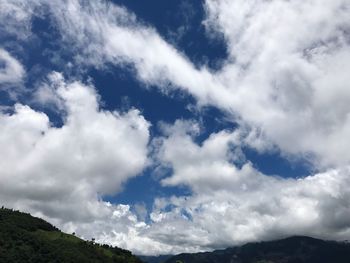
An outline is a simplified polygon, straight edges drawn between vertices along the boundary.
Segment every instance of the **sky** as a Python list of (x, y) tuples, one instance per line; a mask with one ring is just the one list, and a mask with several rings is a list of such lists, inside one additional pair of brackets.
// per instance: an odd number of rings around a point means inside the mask
[(154, 0), (143, 1), (129, 0), (0, 0), (0, 198), (2, 205), (44, 218), (68, 233), (74, 232), (80, 237), (125, 248), (137, 254), (152, 255), (205, 251), (239, 245), (248, 242), (281, 238), (293, 235), (306, 235), (327, 239), (344, 240), (350, 237), (350, 0), (261, 0), (176, 0), (172, 1)]

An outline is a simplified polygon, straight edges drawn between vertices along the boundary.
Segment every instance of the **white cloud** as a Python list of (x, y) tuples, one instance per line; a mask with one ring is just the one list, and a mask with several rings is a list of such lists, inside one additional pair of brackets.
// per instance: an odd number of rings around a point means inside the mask
[(232, 181), (232, 174), (236, 173), (235, 168), (227, 162), (230, 144), (239, 143), (239, 136), (238, 132), (231, 133), (224, 131), (212, 135), (200, 146), (193, 143), (191, 135), (186, 133), (189, 131), (191, 132), (198, 127), (192, 123), (177, 121), (171, 129), (172, 133), (167, 140), (162, 141), (162, 146), (159, 153), (162, 163), (171, 163), (175, 173), (172, 176), (162, 180), (162, 184), (166, 186), (179, 185), (183, 184), (186, 185), (190, 182), (191, 186), (195, 189), (201, 189), (205, 192), (208, 186), (211, 190), (220, 189), (226, 186), (231, 187), (226, 183)]
[[(162, 88), (165, 93), (169, 87), (180, 87), (200, 98), (204, 104), (215, 100), (218, 96), (229, 99), (228, 93), (215, 79), (206, 68), (197, 69), (183, 54), (165, 41), (152, 27), (148, 26), (137, 20), (136, 16), (124, 8), (102, 0), (92, 2), (75, 0), (66, 0), (64, 4), (60, 1), (29, 1), (17, 0), (10, 5), (5, 7), (10, 10), (15, 14), (19, 13), (24, 15), (14, 15), (15, 21), (25, 16), (29, 29), (31, 15), (39, 15), (48, 12), (61, 34), (61, 43), (75, 54), (75, 67), (81, 67), (91, 65), (98, 67), (103, 67), (108, 63), (119, 65), (132, 65), (138, 78), (146, 84), (152, 84)], [(34, 8), (29, 8), (27, 12), (21, 9), (27, 8), (28, 3), (33, 4)], [(0, 17), (3, 21), (6, 16)]]
[(349, 35), (350, 25), (349, 18), (349, 4), (346, 0), (326, 1), (309, 0), (305, 1), (226, 1), (206, 0), (207, 18), (205, 23), (210, 33), (219, 31), (224, 34), (228, 48), (229, 56), (221, 71), (213, 73), (203, 67), (198, 69), (180, 52), (166, 42), (154, 29), (139, 22), (134, 15), (123, 8), (101, 1), (83, 4), (79, 1), (67, 1), (66, 6), (51, 0), (49, 5), (56, 20), (64, 40), (77, 50), (77, 61), (100, 66), (108, 62), (115, 64), (130, 64), (135, 67), (138, 78), (145, 83), (158, 85), (167, 92), (175, 86), (195, 96), (200, 106), (210, 104), (232, 114), (232, 120), (249, 127), (253, 130), (260, 130), (267, 142), (277, 145), (285, 155), (312, 156), (315, 166), (320, 169), (326, 167), (346, 164), (350, 161), (347, 152), (349, 146), (346, 139), (349, 132), (350, 122), (348, 118), (350, 93), (348, 88), (349, 78), (348, 71), (350, 58)]
[(64, 111), (65, 106), (64, 102), (60, 96), (57, 92), (57, 84), (60, 84), (60, 82), (55, 81), (56, 75), (52, 74), (53, 75), (49, 75), (47, 81), (42, 82), (33, 93), (32, 100), (36, 104), (44, 106), (49, 107), (54, 110), (60, 111)]
[[(191, 136), (187, 134), (186, 129), (181, 132), (178, 128), (172, 133), (167, 135), (159, 145), (159, 157), (163, 163), (170, 165), (174, 171), (172, 175), (162, 180), (162, 184), (175, 186), (184, 185), (190, 187), (194, 193), (190, 196), (165, 198), (156, 200), (151, 217), (155, 223), (151, 227), (149, 235), (175, 247), (181, 244), (189, 250), (205, 250), (239, 244), (249, 241), (278, 238), (297, 234), (308, 235), (330, 239), (346, 239), (350, 233), (350, 221), (346, 218), (350, 215), (349, 203), (350, 192), (348, 187), (350, 182), (350, 169), (346, 167), (317, 174), (298, 179), (286, 179), (278, 177), (267, 176), (255, 170), (248, 161), (240, 168), (234, 165), (230, 159), (230, 144), (240, 144), (236, 133), (220, 132), (212, 135), (200, 145), (196, 144)], [(175, 238), (169, 228), (175, 228), (180, 237)]]
[(65, 223), (65, 229), (82, 233), (87, 237), (95, 237), (100, 241), (128, 248), (139, 254), (160, 254), (203, 251), (236, 245), (251, 241), (279, 238), (300, 234), (329, 239), (346, 240), (350, 233), (349, 208), (350, 192), (348, 187), (350, 178), (350, 167), (339, 168), (297, 179), (287, 179), (265, 175), (254, 169), (248, 161), (239, 167), (232, 162), (231, 151), (240, 146), (244, 137), (236, 131), (232, 133), (225, 131), (213, 134), (200, 145), (194, 142), (194, 138), (198, 133), (198, 126), (193, 122), (177, 121), (174, 126), (164, 126), (165, 134), (156, 144), (159, 161), (164, 165), (173, 169), (173, 174), (161, 180), (164, 186), (188, 186), (192, 191), (191, 196), (156, 198), (150, 217), (152, 222), (147, 223), (131, 211), (128, 205), (110, 205), (100, 202), (99, 204), (105, 206), (106, 212), (99, 218), (91, 222), (81, 223)]
[[(51, 77), (57, 87), (57, 93), (64, 103), (66, 108), (66, 115), (64, 125), (59, 128), (51, 127), (48, 118), (45, 114), (34, 111), (30, 107), (17, 104), (13, 115), (2, 115), (2, 165), (9, 166), (3, 173), (8, 176), (8, 180), (20, 181), (27, 183), (26, 179), (33, 181), (32, 175), (39, 176), (35, 178), (40, 188), (41, 177), (52, 176), (50, 185), (42, 185), (43, 193), (50, 193), (50, 186), (60, 185), (69, 191), (69, 187), (62, 185), (67, 180), (83, 180), (81, 187), (92, 187), (93, 192), (101, 194), (113, 193), (120, 190), (121, 183), (131, 176), (134, 176), (142, 170), (146, 163), (148, 132), (149, 125), (137, 110), (133, 109), (126, 113), (104, 111), (99, 109), (98, 98), (94, 89), (77, 82), (66, 84), (59, 73), (54, 73)], [(23, 180), (11, 174), (21, 175)], [(22, 164), (15, 169), (18, 162)]]
[[(98, 96), (94, 88), (78, 82), (66, 83), (60, 73), (51, 73), (48, 85), (53, 86), (58, 97), (64, 106), (65, 111), (63, 125), (59, 127), (52, 127), (49, 118), (45, 113), (35, 111), (27, 105), (16, 104), (12, 113), (0, 113), (0, 142), (1, 146), (0, 157), (0, 197), (4, 205), (34, 213), (48, 219), (67, 230), (74, 229), (80, 235), (90, 237), (98, 231), (93, 228), (100, 229), (97, 225), (104, 225), (103, 232), (110, 225), (116, 231), (121, 231), (120, 236), (128, 229), (122, 221), (133, 223), (129, 226), (138, 229), (143, 225), (134, 226), (137, 220), (127, 211), (123, 214), (117, 214), (123, 207), (101, 201), (102, 196), (108, 194), (114, 194), (122, 190), (123, 183), (142, 172), (147, 164), (147, 146), (149, 138), (149, 124), (140, 114), (138, 110), (132, 109), (124, 113), (100, 110)], [(112, 242), (124, 244), (120, 239), (116, 239)], [(96, 239), (102, 239), (100, 232)]]
[(348, 148), (346, 137), (349, 132), (349, 102), (350, 96), (348, 84), (350, 79), (348, 74), (350, 52), (349, 39), (349, 2), (344, 0), (330, 1), (240, 1), (223, 1), (207, 0), (206, 4), (208, 16), (206, 23), (209, 29), (222, 32), (226, 38), (230, 57), (227, 63), (218, 76), (221, 82), (230, 89), (231, 97), (233, 98), (232, 109), (241, 116), (243, 122), (262, 130), (265, 135), (286, 153), (315, 155), (321, 166), (344, 164), (349, 164), (349, 159), (345, 149)]
[[(76, 58), (78, 65), (87, 64), (91, 64), (98, 67), (104, 65), (108, 62), (118, 65), (123, 64), (125, 65), (132, 64), (136, 70), (135, 72), (140, 80), (147, 84), (154, 84), (162, 88), (167, 92), (166, 88), (174, 86), (179, 86), (204, 99), (208, 96), (208, 89), (204, 88), (206, 86), (213, 86), (215, 83), (211, 74), (205, 68), (197, 70), (191, 62), (179, 51), (169, 44), (151, 27), (145, 25), (138, 21), (134, 15), (123, 8), (104, 1), (86, 2), (83, 4), (79, 1), (67, 1), (67, 5), (62, 5), (61, 2), (50, 1), (49, 6), (51, 7), (52, 13), (63, 37), (63, 42), (78, 50)], [(215, 87), (216, 92), (219, 92), (219, 88)]]
[[(205, 5), (208, 18), (204, 22), (210, 34), (220, 31), (226, 38), (229, 56), (221, 71), (213, 73), (203, 67), (198, 69), (179, 51), (170, 45), (151, 27), (143, 24), (130, 11), (106, 1), (83, 2), (76, 0), (67, 0), (64, 5), (59, 1), (41, 1), (42, 10), (48, 9), (62, 36), (62, 43), (69, 46), (75, 53), (76, 66), (89, 65), (102, 67), (107, 63), (122, 65), (133, 65), (138, 78), (145, 83), (159, 86), (166, 92), (176, 87), (188, 92), (196, 97), (199, 105), (211, 104), (231, 114), (232, 120), (254, 130), (259, 130), (268, 143), (277, 145), (285, 155), (312, 156), (315, 166), (320, 169), (331, 166), (342, 165), (349, 163), (346, 139), (349, 132), (350, 122), (348, 118), (350, 93), (348, 91), (350, 59), (349, 34), (350, 29), (349, 14), (349, 4), (347, 0), (323, 1), (312, 0), (302, 1), (246, 1), (240, 0), (228, 1), (206, 0)], [(16, 0), (15, 10), (25, 6), (22, 1)], [(264, 143), (254, 140), (253, 147), (258, 146), (261, 150)]]
[(63, 226), (66, 231), (70, 232), (74, 232), (87, 239), (95, 238), (97, 242), (109, 244), (131, 250), (136, 254), (145, 254), (152, 255), (164, 253), (166, 251), (171, 251), (171, 245), (157, 241), (157, 238), (151, 238), (146, 234), (149, 228), (147, 224), (141, 220), (138, 220), (136, 215), (131, 212), (131, 207), (128, 205), (113, 205), (104, 202), (100, 202), (91, 206), (94, 208), (99, 208), (99, 213), (104, 212), (97, 217), (95, 216), (93, 221), (89, 222), (66, 222)]
[(25, 75), (25, 71), (21, 63), (8, 52), (4, 49), (0, 47), (0, 87), (3, 88), (7, 88), (12, 85), (20, 84), (22, 82)]
[[(349, 78), (350, 58), (349, 36), (350, 28), (348, 0), (261, 1), (245, 0), (206, 0), (208, 34), (215, 35), (218, 31), (225, 35), (229, 56), (221, 71), (214, 73), (205, 68), (196, 68), (184, 55), (166, 42), (154, 29), (139, 22), (134, 15), (122, 8), (108, 2), (68, 0), (63, 3), (59, 1), (28, 1), (49, 10), (61, 33), (63, 43), (76, 53), (75, 62), (77, 66), (88, 65), (102, 67), (107, 63), (122, 65), (133, 65), (138, 78), (145, 83), (158, 85), (166, 92), (175, 86), (194, 95), (200, 105), (213, 105), (231, 114), (232, 120), (239, 122), (240, 128), (234, 132), (223, 131), (212, 135), (200, 146), (192, 141), (199, 128), (195, 123), (178, 122), (172, 127), (164, 127), (165, 137), (158, 140), (158, 158), (163, 164), (173, 168), (174, 173), (161, 181), (164, 186), (186, 185), (193, 190), (192, 196), (155, 200), (155, 210), (151, 214), (152, 224), (148, 225), (131, 212), (129, 206), (113, 205), (99, 200), (101, 195), (120, 191), (123, 182), (142, 171), (146, 163), (149, 124), (145, 121), (137, 110), (121, 113), (100, 110), (98, 106), (98, 97), (94, 89), (78, 82), (66, 83), (59, 74), (51, 75), (51, 84), (40, 88), (36, 95), (39, 102), (53, 104), (67, 112), (63, 127), (52, 127), (46, 114), (35, 111), (28, 106), (17, 104), (14, 114), (0, 114), (1, 173), (0, 198), (13, 207), (29, 210), (52, 220), (66, 229), (139, 252), (147, 253), (195, 251), (227, 246), (252, 240), (279, 237), (298, 233), (328, 238), (344, 239), (349, 237), (349, 169), (350, 99)], [(312, 156), (315, 168), (323, 172), (300, 179), (285, 179), (267, 176), (256, 171), (248, 161), (240, 168), (235, 165), (231, 149), (242, 145), (247, 144), (260, 151), (268, 150), (276, 144), (284, 155)], [(0, 10), (16, 10), (10, 21), (23, 21), (26, 29), (30, 26), (31, 9), (26, 13), (25, 1), (17, 0), (10, 4), (2, 1)], [(11, 63), (14, 72), (21, 72), (16, 63)], [(2, 51), (2, 56), (13, 62), (6, 51)]]
[(3, 37), (8, 35), (9, 36), (15, 36), (19, 40), (24, 40), (28, 38), (31, 34), (31, 21), (33, 13), (35, 8), (38, 4), (33, 1), (28, 1), (16, 0), (10, 1), (4, 0), (0, 0), (0, 32)]

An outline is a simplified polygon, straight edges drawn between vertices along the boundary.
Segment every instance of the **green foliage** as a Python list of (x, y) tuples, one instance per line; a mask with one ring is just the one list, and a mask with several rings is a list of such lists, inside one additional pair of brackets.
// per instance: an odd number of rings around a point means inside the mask
[(19, 263), (23, 262), (34, 263), (59, 263), (63, 262), (72, 263), (78, 262), (95, 263), (103, 262), (106, 263), (143, 263), (139, 259), (131, 254), (131, 252), (120, 248), (97, 244), (89, 241), (85, 241), (73, 235), (66, 234), (62, 232), (55, 227), (43, 220), (18, 211), (2, 208), (0, 211), (0, 263)]

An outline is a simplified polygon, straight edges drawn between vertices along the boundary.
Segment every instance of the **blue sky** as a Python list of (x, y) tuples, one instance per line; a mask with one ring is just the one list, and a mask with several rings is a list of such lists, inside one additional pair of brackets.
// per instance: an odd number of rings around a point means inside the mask
[[(5, 205), (24, 210), (45, 218), (67, 231), (74, 231), (80, 236), (123, 247), (141, 254), (156, 254), (200, 251), (226, 247), (250, 241), (270, 239), (300, 234), (332, 239), (348, 239), (350, 228), (348, 202), (349, 155), (348, 150), (350, 99), (348, 70), (350, 54), (348, 13), (349, 5), (346, 0), (322, 3), (312, 0), (296, 3), (285, 1), (189, 1), (77, 1), (12, 1), (0, 0), (0, 105), (1, 181), (0, 196)], [(174, 241), (174, 231), (179, 234)]]

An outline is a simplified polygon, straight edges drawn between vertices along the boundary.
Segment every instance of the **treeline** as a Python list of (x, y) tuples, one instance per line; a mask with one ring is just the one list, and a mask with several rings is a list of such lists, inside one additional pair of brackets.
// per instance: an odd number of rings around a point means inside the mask
[(137, 257), (133, 256), (131, 252), (120, 248), (107, 245), (101, 245), (91, 241), (85, 241), (73, 235), (66, 234), (62, 232), (57, 228), (49, 223), (39, 218), (32, 217), (31, 215), (2, 207), (0, 210), (0, 263), (20, 263), (24, 262), (43, 263), (79, 262), (94, 263), (102, 262), (111, 263), (143, 263)]

